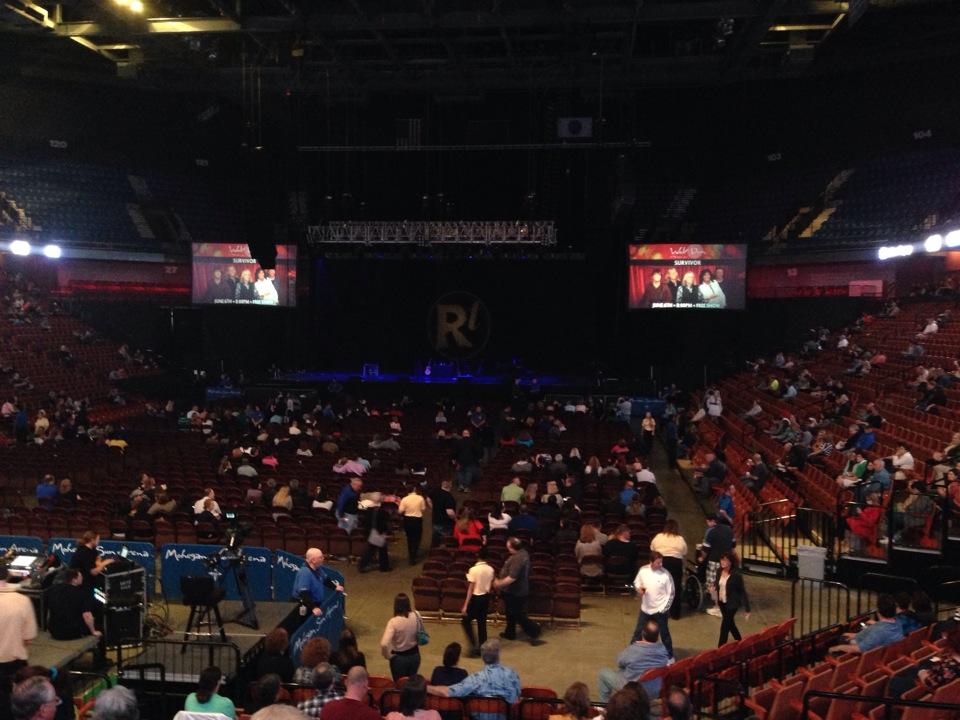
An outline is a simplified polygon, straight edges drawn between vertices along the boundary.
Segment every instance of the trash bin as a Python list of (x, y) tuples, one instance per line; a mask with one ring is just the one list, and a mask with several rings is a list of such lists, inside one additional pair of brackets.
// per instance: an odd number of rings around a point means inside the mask
[(820, 547), (809, 545), (797, 545), (798, 567), (798, 577), (819, 580), (823, 580), (825, 572), (825, 564), (827, 549)]

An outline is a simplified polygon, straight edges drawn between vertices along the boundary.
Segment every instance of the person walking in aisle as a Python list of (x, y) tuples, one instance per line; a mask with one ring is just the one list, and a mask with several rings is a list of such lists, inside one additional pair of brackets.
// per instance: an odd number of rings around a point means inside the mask
[(643, 635), (643, 629), (648, 620), (656, 622), (659, 627), (661, 640), (670, 657), (674, 657), (673, 646), (668, 624), (669, 611), (674, 598), (675, 591), (673, 579), (669, 572), (663, 568), (663, 556), (659, 552), (651, 551), (649, 564), (640, 569), (634, 581), (634, 586), (638, 595), (641, 599), (641, 608), (631, 642), (637, 642)]
[(418, 642), (418, 631), (421, 621), (418, 613), (412, 609), (409, 597), (404, 592), (395, 596), (393, 614), (386, 626), (380, 644), (383, 657), (389, 661), (392, 677), (394, 681), (402, 677), (410, 677), (417, 674), (421, 660)]
[(510, 641), (516, 639), (516, 627), (518, 623), (526, 633), (532, 646), (544, 644), (539, 638), (541, 631), (540, 625), (530, 620), (526, 613), (526, 605), (529, 592), (529, 579), (530, 559), (522, 541), (516, 537), (510, 537), (506, 543), (509, 556), (502, 566), (499, 576), (493, 583), (493, 587), (501, 592), (505, 606), (506, 622), (505, 631), (499, 636)]
[(676, 590), (683, 587), (682, 582), (685, 561), (688, 551), (686, 542), (680, 531), (678, 522), (674, 519), (668, 519), (665, 523), (662, 531), (655, 535), (650, 542), (650, 550), (660, 552), (663, 556), (663, 566), (670, 574), (673, 579), (675, 591), (670, 613), (672, 619), (679, 620), (682, 612), (682, 593)]
[[(461, 622), (465, 633), (470, 644), (469, 657), (480, 657), (480, 647), (487, 639), (486, 621), (489, 608), (490, 593), (495, 574), (495, 570), (487, 563), (488, 551), (485, 545), (478, 550), (476, 563), (468, 570), (466, 576), (468, 587), (466, 597), (463, 605)], [(472, 624), (475, 619), (477, 624), (476, 638), (473, 632)]]
[(403, 497), (398, 507), (398, 512), (403, 518), (403, 527), (407, 540), (409, 562), (411, 566), (416, 564), (423, 533), (423, 517), (425, 512), (432, 507), (430, 500), (421, 494), (419, 485), (415, 482), (411, 487), (409, 493)]
[(741, 639), (741, 634), (735, 623), (735, 614), (742, 605), (746, 611), (745, 617), (749, 620), (751, 608), (742, 574), (739, 570), (737, 555), (731, 551), (726, 551), (720, 557), (720, 571), (717, 576), (716, 591), (722, 619), (718, 647), (724, 645), (727, 641), (730, 633), (736, 641)]

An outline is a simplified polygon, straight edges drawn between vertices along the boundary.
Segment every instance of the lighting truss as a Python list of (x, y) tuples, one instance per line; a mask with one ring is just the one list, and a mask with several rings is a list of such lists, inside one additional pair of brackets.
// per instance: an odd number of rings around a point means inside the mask
[(510, 221), (487, 221), (365, 222), (341, 221), (306, 227), (307, 243), (314, 246), (325, 245), (404, 245), (427, 246), (456, 245), (523, 245), (556, 246), (556, 231), (553, 221), (533, 221), (514, 220)]

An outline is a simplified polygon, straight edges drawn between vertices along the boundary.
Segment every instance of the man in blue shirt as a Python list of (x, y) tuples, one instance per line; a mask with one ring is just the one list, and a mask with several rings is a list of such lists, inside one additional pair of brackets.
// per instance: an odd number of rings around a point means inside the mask
[[(650, 669), (666, 667), (670, 660), (670, 655), (660, 640), (658, 623), (649, 619), (643, 628), (641, 638), (634, 642), (619, 654), (617, 660), (618, 669), (608, 668), (601, 669), (598, 678), (600, 701), (605, 703), (613, 693), (622, 688), (629, 682), (637, 680)], [(658, 678), (642, 684), (650, 698), (658, 697), (661, 689), (662, 679)]]
[(634, 486), (634, 481), (631, 479), (626, 479), (624, 486), (619, 495), (619, 499), (624, 508), (629, 506), (636, 492)]
[(343, 487), (338, 497), (335, 507), (335, 515), (338, 521), (338, 526), (350, 533), (356, 528), (358, 521), (360, 494), (363, 484), (362, 477), (352, 477), (348, 485)]
[[(519, 699), (521, 686), (519, 676), (515, 671), (500, 664), (500, 641), (493, 637), (482, 644), (480, 651), (484, 666), (480, 671), (470, 674), (462, 682), (449, 686), (427, 685), (427, 693), (442, 697), (499, 697), (511, 705)], [(505, 716), (499, 713), (472, 713), (474, 720), (504, 720)]]
[(858, 633), (844, 633), (849, 643), (835, 646), (829, 649), (831, 653), (863, 653), (878, 647), (890, 645), (904, 638), (902, 627), (897, 621), (897, 608), (895, 598), (888, 594), (878, 595), (877, 608), (877, 621), (864, 627)]
[(322, 613), (321, 606), (326, 597), (327, 588), (341, 593), (345, 590), (342, 585), (327, 574), (323, 567), (324, 555), (319, 548), (311, 548), (306, 551), (304, 564), (298, 571), (293, 588), (293, 598), (298, 600), (316, 616)]

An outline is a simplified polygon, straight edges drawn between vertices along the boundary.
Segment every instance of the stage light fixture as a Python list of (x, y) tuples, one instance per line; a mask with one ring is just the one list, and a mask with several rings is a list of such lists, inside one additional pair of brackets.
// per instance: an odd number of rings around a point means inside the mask
[(46, 257), (52, 259), (59, 259), (62, 255), (62, 251), (59, 245), (53, 244), (49, 244), (43, 247), (43, 252)]
[(880, 247), (878, 251), (878, 256), (879, 260), (886, 260), (898, 257), (905, 257), (911, 255), (914, 250), (913, 245), (906, 245), (888, 246)]
[(944, 245), (949, 248), (960, 246), (960, 230), (953, 230), (945, 235), (944, 240)]
[(130, 0), (129, 6), (131, 11), (138, 14), (142, 13), (144, 10), (144, 6), (142, 0)]
[(117, 5), (121, 7), (127, 7), (130, 3), (131, 0), (114, 0)]
[(9, 243), (9, 249), (12, 254), (20, 256), (28, 256), (31, 252), (31, 247), (28, 241), (22, 240), (15, 240)]
[(940, 251), (943, 246), (943, 237), (939, 234), (933, 234), (926, 239), (924, 243), (924, 249), (929, 253), (935, 253)]

